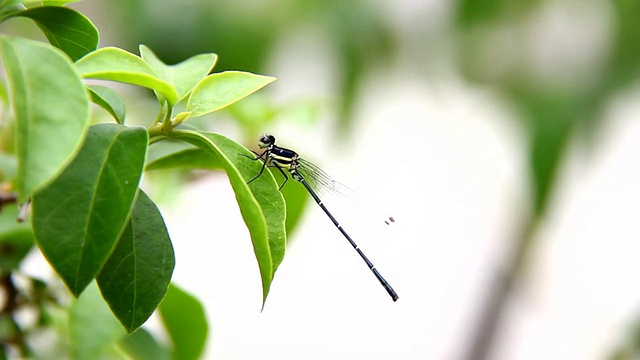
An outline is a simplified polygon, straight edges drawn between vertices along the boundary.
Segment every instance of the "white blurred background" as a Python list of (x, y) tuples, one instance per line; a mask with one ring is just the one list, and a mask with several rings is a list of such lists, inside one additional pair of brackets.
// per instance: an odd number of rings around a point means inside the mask
[[(625, 23), (623, 3), (635, 9), (633, 2), (550, 0), (510, 6), (503, 2), (402, 0), (367, 2), (381, 13), (395, 38), (395, 52), (383, 66), (370, 54), (373, 65), (359, 80), (351, 114), (351, 134), (340, 138), (335, 107), (323, 112), (316, 122), (276, 121), (256, 130), (255, 141), (265, 132), (275, 135), (280, 146), (293, 148), (375, 205), (381, 216), (364, 216), (344, 226), (401, 297), (393, 303), (367, 267), (317, 206), (310, 202), (300, 227), (294, 232), (262, 313), (260, 278), (251, 243), (227, 179), (222, 173), (208, 175), (186, 186), (176, 202), (159, 203), (176, 250), (175, 282), (204, 302), (210, 328), (206, 359), (446, 359), (473, 358), (468, 352), (497, 272), (507, 268), (522, 225), (531, 217), (534, 193), (530, 165), (533, 128), (527, 119), (524, 91), (547, 92), (582, 99), (581, 94), (594, 92), (593, 99), (602, 99), (595, 127), (576, 125), (559, 159), (547, 205), (536, 223), (527, 255), (505, 304), (489, 359), (604, 359), (624, 342), (638, 315), (640, 266), (640, 172), (636, 163), (640, 156), (640, 89), (632, 71), (626, 85), (599, 85), (617, 64), (613, 59)], [(266, 91), (271, 102), (284, 103), (302, 98), (335, 99), (340, 96), (338, 82), (344, 71), (334, 41), (320, 24), (306, 19), (282, 28), (259, 72), (279, 77)], [(77, 4), (101, 29), (102, 45), (150, 42), (136, 30), (146, 25), (123, 22), (114, 26), (119, 11), (104, 3), (86, 1)], [(165, 27), (187, 29), (202, 2), (194, 1), (171, 5), (136, 1), (155, 10), (153, 17), (182, 10), (181, 17), (166, 21)], [(258, 24), (280, 13), (276, 1), (256, 0), (223, 6)], [(508, 15), (462, 27), (459, 13), (465, 5), (479, 14), (501, 6)], [(246, 133), (229, 123), (214, 124), (212, 130), (242, 141)], [(336, 216), (353, 217), (364, 205), (337, 201)], [(169, 47), (183, 45), (177, 37), (160, 39)], [(205, 45), (197, 51), (219, 52), (216, 45)], [(395, 224), (384, 225), (385, 216), (394, 216)], [(208, 40), (193, 33), (192, 42)], [(293, 7), (293, 0), (279, 5)]]

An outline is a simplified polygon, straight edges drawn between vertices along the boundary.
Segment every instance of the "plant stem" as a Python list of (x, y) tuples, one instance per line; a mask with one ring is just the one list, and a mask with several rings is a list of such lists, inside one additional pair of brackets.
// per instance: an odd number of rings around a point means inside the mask
[(462, 359), (469, 360), (482, 360), (492, 358), (492, 351), (504, 320), (508, 302), (512, 295), (514, 286), (521, 277), (529, 258), (531, 248), (534, 243), (536, 229), (539, 222), (535, 219), (529, 219), (520, 229), (514, 240), (515, 245), (511, 254), (506, 260), (505, 266), (497, 269), (494, 274), (493, 281), (490, 285), (490, 290), (482, 306), (477, 324), (473, 330), (471, 343)]

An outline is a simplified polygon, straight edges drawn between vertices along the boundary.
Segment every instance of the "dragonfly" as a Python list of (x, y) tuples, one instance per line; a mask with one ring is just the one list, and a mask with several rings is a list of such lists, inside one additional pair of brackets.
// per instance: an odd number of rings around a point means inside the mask
[[(348, 241), (360, 256), (395, 303), (400, 297), (355, 242), (327, 208), (307, 180), (307, 176), (311, 182), (319, 187), (334, 188), (336, 182), (331, 179), (325, 172), (315, 165), (303, 159), (293, 150), (277, 146), (275, 137), (272, 135), (264, 135), (259, 141), (258, 147), (265, 150), (260, 154), (253, 152), (257, 156), (251, 160), (261, 160), (263, 164), (258, 174), (247, 183), (251, 183), (262, 175), (267, 166), (276, 168), (285, 178), (284, 182), (280, 185), (279, 189), (282, 189), (289, 179), (288, 173), (295, 180), (303, 185), (317, 204), (325, 213), (335, 226)], [(391, 216), (388, 221), (396, 222)]]

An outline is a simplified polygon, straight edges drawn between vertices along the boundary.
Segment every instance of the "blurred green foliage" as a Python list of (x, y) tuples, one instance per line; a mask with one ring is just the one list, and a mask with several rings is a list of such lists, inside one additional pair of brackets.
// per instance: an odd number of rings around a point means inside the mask
[(239, 69), (252, 72), (264, 72), (271, 53), (283, 36), (296, 29), (310, 26), (320, 31), (333, 47), (340, 76), (336, 80), (339, 90), (337, 107), (339, 123), (337, 134), (348, 134), (352, 126), (352, 109), (358, 94), (358, 88), (364, 76), (377, 62), (388, 63), (395, 53), (396, 40), (387, 18), (375, 3), (363, 0), (352, 1), (320, 0), (300, 1), (296, 0), (276, 1), (235, 2), (216, 0), (211, 1), (179, 2), (164, 0), (150, 1), (128, 0), (116, 0), (117, 6), (109, 7), (125, 26), (120, 32), (123, 48), (134, 49), (141, 43), (149, 45), (168, 63), (178, 62), (196, 53), (215, 51), (221, 57), (216, 66), (220, 71)]
[[(512, 108), (524, 131), (528, 169), (529, 218), (522, 219), (522, 235), (516, 239), (512, 264), (504, 267), (513, 271), (509, 278), (516, 278), (534, 241), (535, 227), (545, 216), (551, 204), (565, 155), (572, 141), (596, 142), (606, 109), (615, 96), (637, 82), (640, 66), (640, 2), (635, 0), (589, 1), (556, 0), (460, 0), (450, 3), (452, 11), (442, 13), (451, 17), (442, 23), (447, 28), (434, 30), (453, 42), (454, 55), (441, 54), (446, 61), (453, 60), (460, 76), (470, 83), (490, 87)], [(272, 50), (288, 34), (304, 26), (312, 26), (329, 39), (339, 78), (333, 80), (339, 85), (337, 134), (347, 137), (352, 126), (352, 109), (358, 98), (363, 79), (373, 71), (390, 70), (391, 60), (402, 55), (418, 56), (408, 60), (413, 64), (424, 64), (435, 59), (432, 33), (422, 33), (423, 43), (401, 39), (401, 31), (383, 6), (394, 6), (392, 2), (296, 0), (278, 1), (227, 2), (218, 0), (185, 4), (168, 1), (140, 1), (120, 0), (117, 14), (134, 27), (127, 29), (126, 40), (131, 48), (139, 43), (150, 44), (164, 59), (174, 62), (198, 52), (216, 51), (220, 56), (221, 69), (241, 68), (256, 72), (264, 72)], [(571, 37), (559, 50), (553, 40), (567, 34), (556, 34), (554, 25), (570, 32), (590, 34), (593, 49), (584, 69), (565, 61), (563, 51), (572, 51)], [(254, 134), (276, 118), (277, 110), (271, 105), (255, 108), (255, 104), (241, 103), (230, 108), (232, 115)], [(549, 66), (560, 73), (545, 73), (545, 68), (536, 68), (534, 53), (550, 43), (559, 51)], [(540, 19), (549, 15), (550, 10), (563, 14), (560, 23), (546, 23)], [(433, 27), (414, 25), (410, 31), (434, 31)], [(596, 19), (580, 20), (585, 11)], [(417, 6), (418, 11), (428, 11), (433, 8)], [(430, 19), (431, 14), (423, 13), (423, 19)], [(412, 13), (414, 21), (420, 17)], [(290, 204), (286, 188), (284, 194)]]
[[(353, 121), (352, 112), (363, 78), (378, 65), (388, 65), (399, 54), (402, 43), (382, 2), (301, 0), (234, 2), (216, 0), (191, 2), (118, 0), (118, 6), (110, 7), (128, 26), (120, 31), (124, 47), (134, 48), (142, 42), (156, 49), (160, 57), (172, 64), (196, 53), (214, 51), (221, 57), (217, 67), (223, 70), (240, 68), (255, 72), (264, 72), (272, 51), (285, 35), (303, 27), (318, 29), (328, 39), (337, 58), (339, 94), (337, 134), (348, 136)], [(603, 109), (616, 92), (637, 79), (640, 53), (640, 2), (632, 0), (617, 0), (606, 3), (591, 1), (582, 4), (566, 2), (567, 6), (608, 6), (612, 17), (611, 47), (598, 67), (593, 81), (566, 82), (562, 77), (555, 82), (537, 79), (528, 66), (526, 57), (516, 57), (516, 63), (497, 75), (487, 63), (521, 50), (505, 44), (502, 53), (492, 51), (497, 33), (508, 32), (515, 43), (526, 43), (531, 40), (524, 29), (541, 8), (561, 1), (458, 0), (450, 13), (455, 45), (459, 50), (456, 60), (460, 72), (469, 81), (494, 87), (515, 106), (528, 131), (531, 190), (531, 210), (533, 218), (540, 218), (545, 212), (567, 144), (575, 133), (596, 131)], [(272, 107), (263, 114), (269, 122), (274, 114)], [(430, 44), (410, 44), (427, 48)], [(415, 63), (429, 60), (414, 58)], [(260, 118), (260, 114), (252, 114), (253, 118)]]
[[(523, 44), (531, 41), (526, 28), (535, 18), (539, 7), (563, 3), (559, 2), (532, 0), (516, 2), (503, 1), (463, 0), (458, 3), (456, 23), (459, 36), (460, 57), (459, 62), (461, 71), (471, 81), (491, 85), (515, 106), (528, 131), (532, 208), (532, 214), (536, 219), (545, 213), (567, 143), (577, 133), (585, 133), (597, 131), (603, 111), (611, 99), (625, 86), (637, 80), (640, 63), (640, 24), (637, 20), (640, 15), (640, 2), (629, 0), (619, 0), (606, 3), (587, 2), (583, 4), (567, 2), (568, 6), (609, 6), (612, 15), (610, 49), (605, 49), (604, 59), (594, 66), (594, 74), (589, 74), (592, 79), (567, 79), (561, 76), (554, 79), (540, 79), (530, 70), (527, 56), (517, 57), (511, 68), (496, 77), (487, 63), (521, 50), (521, 48), (509, 48), (510, 43)], [(499, 48), (504, 53), (489, 53), (497, 32), (508, 32), (512, 37), (512, 42)], [(554, 41), (550, 38), (541, 41)]]

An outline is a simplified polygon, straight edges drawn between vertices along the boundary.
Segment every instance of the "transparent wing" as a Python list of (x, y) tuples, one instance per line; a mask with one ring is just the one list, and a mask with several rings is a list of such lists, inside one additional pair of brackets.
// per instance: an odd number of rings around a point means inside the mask
[(323, 195), (330, 195), (331, 193), (341, 195), (353, 200), (355, 192), (345, 185), (333, 179), (319, 167), (305, 159), (299, 158), (298, 161), (300, 165), (297, 170), (305, 179), (316, 193)]

